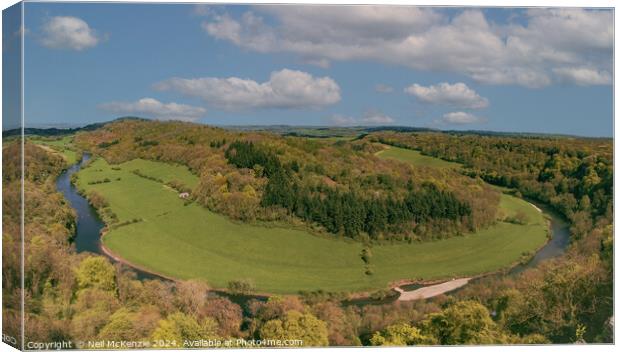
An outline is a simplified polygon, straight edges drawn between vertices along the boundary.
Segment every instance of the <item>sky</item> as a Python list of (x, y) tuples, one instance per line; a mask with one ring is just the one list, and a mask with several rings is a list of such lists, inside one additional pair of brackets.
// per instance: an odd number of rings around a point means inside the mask
[(610, 137), (613, 133), (613, 13), (609, 10), (578, 9), (460, 8), (372, 6), (236, 6), (179, 4), (59, 3), (26, 3), (24, 31), (24, 112), (27, 126), (81, 125), (129, 115), (164, 120), (180, 120), (219, 125), (273, 125), (370, 126), (385, 125), (425, 127), (443, 129), (554, 133)]

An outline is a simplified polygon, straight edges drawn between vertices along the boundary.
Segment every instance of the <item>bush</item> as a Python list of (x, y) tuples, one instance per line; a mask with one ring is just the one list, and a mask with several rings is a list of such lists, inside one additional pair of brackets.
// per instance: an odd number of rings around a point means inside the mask
[(191, 193), (191, 189), (184, 184), (180, 181), (176, 180), (172, 180), (168, 182), (167, 181), (166, 185), (174, 189), (180, 193)]
[(383, 289), (372, 292), (369, 297), (374, 300), (383, 300), (387, 298), (395, 295), (394, 291), (390, 289)]
[(228, 285), (228, 289), (229, 289), (231, 293), (236, 294), (245, 295), (253, 293), (255, 291), (255, 287), (253, 282), (251, 280), (247, 279), (242, 279), (244, 280), (234, 280), (229, 282)]
[(361, 255), (360, 255), (362, 260), (367, 264), (369, 264), (372, 257), (372, 253), (369, 247), (362, 249)]
[(526, 225), (528, 222), (528, 218), (526, 214), (523, 211), (519, 210), (514, 216), (508, 217), (505, 218), (504, 221), (510, 223), (521, 225)]
[(88, 198), (89, 202), (94, 208), (99, 209), (109, 206), (107, 201), (102, 195), (95, 191), (91, 191), (88, 195), (87, 199)]

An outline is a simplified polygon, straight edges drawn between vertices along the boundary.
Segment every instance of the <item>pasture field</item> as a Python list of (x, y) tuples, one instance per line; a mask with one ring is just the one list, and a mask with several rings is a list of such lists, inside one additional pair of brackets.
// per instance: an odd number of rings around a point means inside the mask
[[(213, 287), (222, 288), (231, 280), (251, 279), (259, 292), (287, 294), (320, 289), (328, 291), (366, 291), (384, 288), (392, 282), (405, 279), (436, 279), (470, 275), (496, 270), (518, 261), (523, 252), (536, 250), (545, 242), (546, 226), (543, 216), (525, 201), (506, 195), (502, 204), (509, 207), (508, 212), (520, 209), (528, 215), (528, 225), (519, 225), (502, 222), (478, 233), (434, 242), (408, 244), (404, 243), (373, 246), (371, 264), (374, 274), (366, 276), (364, 263), (360, 256), (363, 244), (357, 242), (319, 237), (298, 229), (237, 223), (193, 203), (185, 205), (174, 190), (158, 182), (136, 175), (131, 171), (137, 168), (143, 173), (164, 180), (176, 179), (189, 185), (198, 179), (185, 168), (152, 161), (136, 160), (118, 165), (109, 165), (102, 159), (97, 159), (78, 173), (78, 188), (88, 191), (96, 190), (106, 198), (121, 222), (139, 218), (143, 221), (111, 229), (103, 239), (105, 246), (118, 256), (133, 264), (153, 272), (180, 279), (203, 279)], [(112, 182), (93, 184), (88, 182), (108, 178)]]
[(135, 159), (121, 165), (123, 169), (134, 170), (138, 170), (142, 173), (151, 177), (154, 177), (161, 180), (165, 183), (171, 181), (176, 180), (182, 183), (186, 186), (192, 189), (197, 186), (199, 179), (198, 177), (190, 172), (187, 167), (180, 165), (173, 165), (165, 163), (141, 159)]
[(387, 148), (376, 153), (378, 157), (394, 159), (408, 163), (414, 166), (423, 166), (443, 168), (460, 168), (461, 166), (459, 163), (451, 162), (421, 154), (421, 152), (414, 150), (390, 146), (386, 146)]
[(73, 136), (71, 135), (69, 136), (65, 136), (59, 139), (57, 139), (46, 137), (28, 137), (29, 140), (35, 144), (44, 147), (49, 151), (59, 154), (64, 157), (68, 165), (72, 165), (78, 162), (78, 154), (72, 147), (72, 142)]

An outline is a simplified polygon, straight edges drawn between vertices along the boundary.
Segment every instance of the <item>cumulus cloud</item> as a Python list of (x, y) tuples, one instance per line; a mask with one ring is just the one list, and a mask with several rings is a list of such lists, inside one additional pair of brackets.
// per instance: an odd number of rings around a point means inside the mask
[(154, 88), (160, 90), (174, 90), (188, 96), (198, 97), (219, 108), (230, 110), (236, 110), (260, 108), (318, 108), (334, 104), (340, 101), (340, 88), (334, 80), (328, 77), (314, 77), (306, 72), (284, 69), (280, 71), (272, 72), (269, 80), (260, 84), (253, 80), (234, 77), (224, 78), (205, 77), (188, 79), (182, 78), (172, 78), (155, 84)]
[(378, 84), (375, 86), (375, 90), (376, 92), (385, 93), (389, 93), (393, 92), (394, 89), (391, 86), (383, 84)]
[(606, 85), (611, 84), (612, 80), (610, 72), (604, 71), (600, 71), (595, 69), (580, 67), (570, 68), (560, 68), (554, 69), (554, 72), (559, 79), (564, 82), (585, 86), (592, 85)]
[(499, 23), (489, 21), (481, 10), (469, 9), (454, 13), (432, 8), (380, 6), (261, 6), (237, 16), (225, 13), (209, 16), (202, 24), (203, 29), (211, 36), (257, 52), (289, 52), (297, 54), (306, 62), (316, 62), (326, 67), (330, 61), (369, 60), (404, 66), (421, 70), (442, 70), (466, 75), (477, 81), (487, 84), (514, 84), (534, 88), (546, 86), (560, 80), (553, 70), (574, 67), (589, 67), (597, 71), (611, 72), (613, 47), (613, 12), (608, 10), (564, 9), (531, 9), (523, 13), (523, 21)]
[(110, 102), (99, 105), (100, 109), (120, 114), (126, 114), (139, 115), (164, 120), (196, 121), (204, 116), (207, 112), (206, 108), (175, 103), (164, 103), (152, 98), (143, 98), (134, 102)]
[(41, 44), (49, 48), (56, 49), (67, 49), (79, 51), (96, 46), (99, 41), (97, 34), (85, 21), (77, 17), (63, 16), (57, 16), (49, 19), (43, 26), (40, 40)]
[(392, 117), (388, 116), (381, 112), (373, 109), (368, 111), (359, 119), (354, 117), (340, 114), (334, 114), (327, 118), (327, 122), (329, 125), (342, 126), (352, 126), (356, 125), (359, 126), (364, 125), (368, 126), (373, 125), (386, 125), (394, 123), (395, 121)]
[(357, 120), (353, 117), (340, 114), (334, 114), (327, 119), (327, 121), (329, 125), (342, 126), (351, 126), (357, 124)]
[(486, 122), (486, 118), (479, 117), (470, 113), (460, 111), (458, 112), (452, 112), (444, 114), (438, 122), (448, 124), (456, 124), (460, 125), (467, 124), (482, 123)]
[(419, 100), (426, 103), (437, 105), (444, 105), (461, 108), (472, 109), (479, 109), (488, 107), (489, 104), (488, 99), (482, 97), (472, 89), (463, 83), (457, 83), (453, 84), (445, 83), (441, 83), (427, 87), (415, 84), (405, 88), (405, 92), (416, 97)]

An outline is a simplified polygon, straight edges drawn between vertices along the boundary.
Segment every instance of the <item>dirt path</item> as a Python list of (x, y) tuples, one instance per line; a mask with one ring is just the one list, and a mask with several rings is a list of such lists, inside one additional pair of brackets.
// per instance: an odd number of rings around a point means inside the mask
[(395, 290), (400, 293), (398, 300), (401, 301), (410, 301), (429, 298), (434, 297), (439, 295), (456, 289), (461, 287), (465, 285), (469, 282), (471, 278), (460, 278), (439, 284), (425, 287), (411, 291), (405, 291), (396, 286)]
[(535, 208), (538, 212), (542, 213), (543, 212), (539, 207), (532, 203), (528, 202), (531, 206)]

